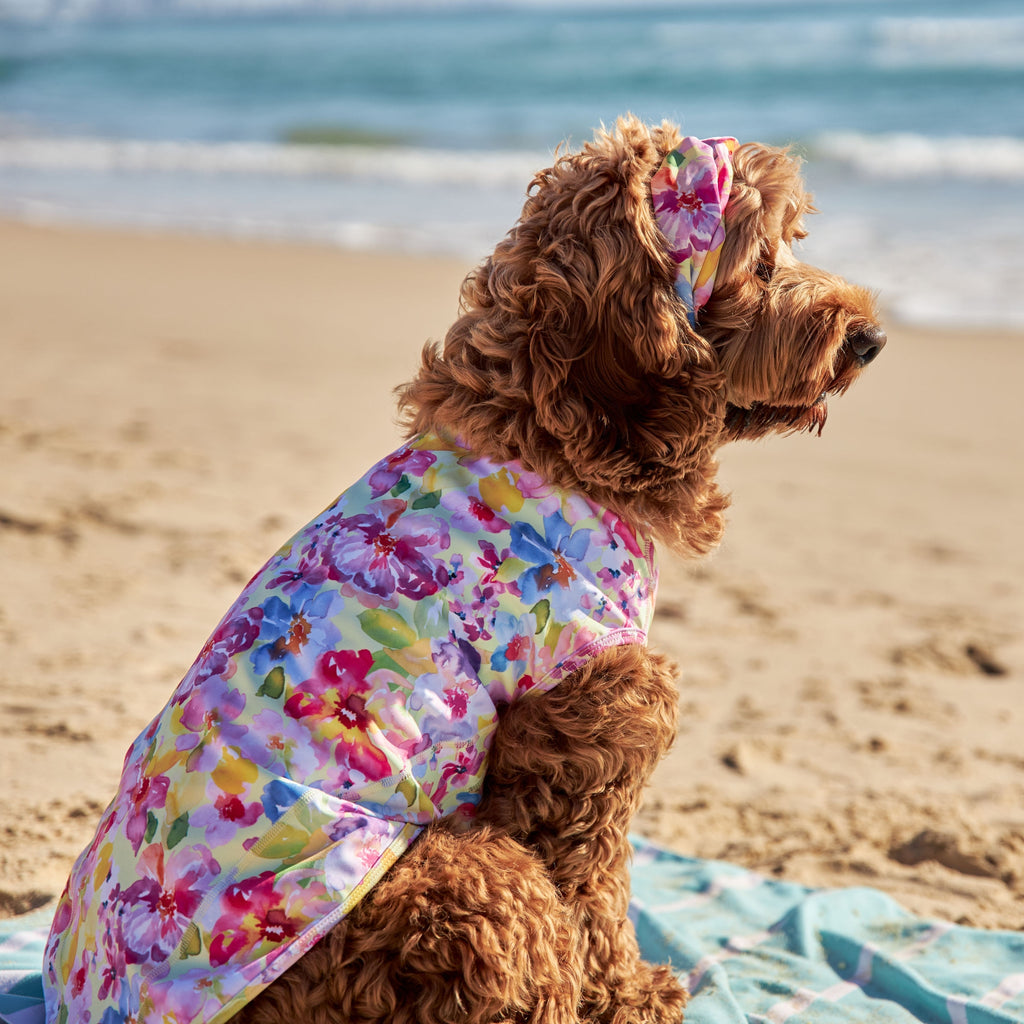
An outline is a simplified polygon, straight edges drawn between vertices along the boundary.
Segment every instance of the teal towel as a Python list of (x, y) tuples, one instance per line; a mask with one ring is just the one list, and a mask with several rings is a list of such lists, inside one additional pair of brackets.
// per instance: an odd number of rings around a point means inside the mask
[(634, 865), (632, 915), (646, 959), (672, 963), (692, 992), (687, 1017), (688, 1024), (831, 1024), (835, 1022), (870, 1022), (874, 1024), (1001, 1024), (1024, 1021), (1024, 934), (968, 928), (913, 916), (885, 894), (866, 888), (819, 890), (772, 880), (729, 864), (685, 858), (637, 840)]
[(45, 944), (54, 909), (52, 905), (12, 919), (0, 920), (0, 1020), (7, 1024), (43, 1024), (43, 998), (40, 971)]

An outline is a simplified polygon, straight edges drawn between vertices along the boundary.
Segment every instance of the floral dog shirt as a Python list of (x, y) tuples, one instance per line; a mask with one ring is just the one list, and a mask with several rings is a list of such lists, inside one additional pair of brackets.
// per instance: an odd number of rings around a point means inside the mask
[(474, 815), (499, 708), (532, 689), (546, 690), (608, 645), (646, 642), (656, 583), (652, 546), (612, 513), (580, 495), (553, 488), (517, 464), (495, 464), (437, 436), (421, 436), (380, 462), (277, 553), (253, 578), (210, 637), (170, 700), (127, 752), (121, 784), (90, 845), (77, 860), (56, 912), (44, 968), (48, 1024), (117, 1024), (130, 1021), (224, 1022), (293, 963), (359, 902), (427, 824), (446, 816)]

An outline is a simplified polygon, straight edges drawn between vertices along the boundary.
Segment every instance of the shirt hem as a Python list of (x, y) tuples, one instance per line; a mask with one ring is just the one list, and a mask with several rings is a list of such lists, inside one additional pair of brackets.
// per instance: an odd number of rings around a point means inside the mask
[(365, 897), (381, 880), (386, 873), (408, 849), (414, 839), (424, 829), (424, 825), (407, 824), (383, 851), (355, 888), (333, 912), (318, 921), (316, 925), (301, 935), (254, 980), (230, 1000), (222, 1005), (210, 1020), (208, 1024), (224, 1024), (293, 965), (315, 945)]
[(567, 675), (581, 668), (590, 660), (605, 650), (613, 647), (634, 644), (647, 647), (647, 631), (637, 627), (623, 627), (615, 631), (595, 639), (559, 663), (536, 684), (538, 689), (551, 689)]

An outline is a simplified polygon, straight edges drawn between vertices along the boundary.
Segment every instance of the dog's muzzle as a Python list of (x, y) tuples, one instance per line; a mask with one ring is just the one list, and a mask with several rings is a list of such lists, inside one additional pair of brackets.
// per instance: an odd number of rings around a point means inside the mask
[(887, 341), (886, 332), (879, 326), (872, 326), (855, 331), (846, 337), (846, 345), (856, 358), (860, 366), (866, 365), (875, 359), (884, 347)]

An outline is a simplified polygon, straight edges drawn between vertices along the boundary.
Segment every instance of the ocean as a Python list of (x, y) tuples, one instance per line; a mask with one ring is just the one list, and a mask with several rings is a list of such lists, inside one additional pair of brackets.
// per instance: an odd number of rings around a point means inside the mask
[(790, 145), (801, 154), (818, 209), (802, 256), (877, 289), (891, 321), (965, 328), (1024, 325), (1024, 13), (1018, 0), (802, 0), (637, 2), (375, 3), (313, 7), (296, 0), (0, 0), (0, 215), (48, 223), (83, 222), (270, 238), (306, 239), (351, 248), (446, 254), (475, 261), (487, 253), (516, 220), (529, 179), (564, 141), (576, 146), (627, 110), (650, 120), (671, 119), (696, 136), (726, 135)]

